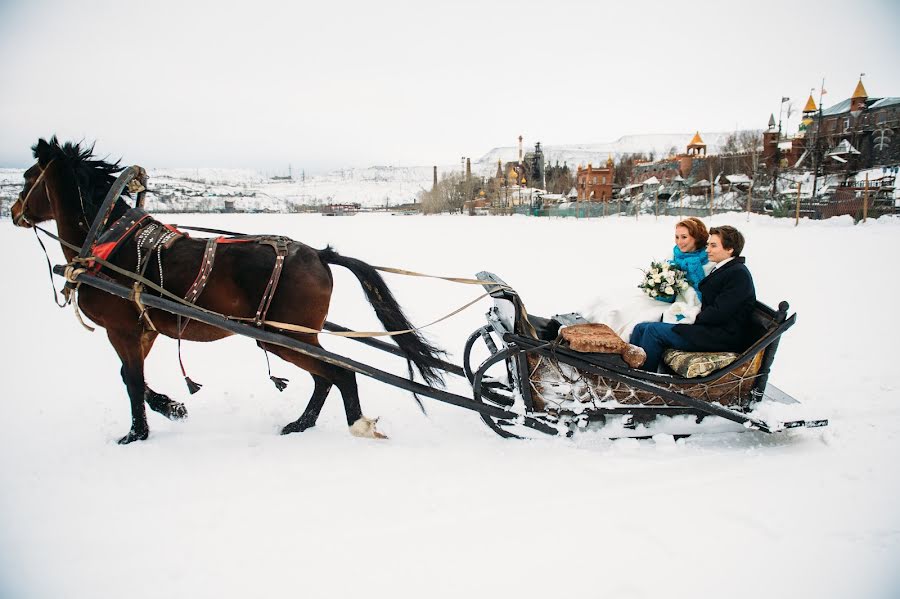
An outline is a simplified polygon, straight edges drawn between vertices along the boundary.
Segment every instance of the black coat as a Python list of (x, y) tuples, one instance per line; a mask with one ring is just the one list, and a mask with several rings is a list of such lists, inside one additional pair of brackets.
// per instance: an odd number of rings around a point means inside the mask
[(756, 301), (754, 284), (743, 257), (737, 257), (711, 273), (700, 282), (699, 287), (702, 297), (701, 309), (693, 324), (676, 324), (673, 330), (692, 345), (693, 351), (742, 351), (753, 341), (749, 338), (751, 330), (751, 317)]

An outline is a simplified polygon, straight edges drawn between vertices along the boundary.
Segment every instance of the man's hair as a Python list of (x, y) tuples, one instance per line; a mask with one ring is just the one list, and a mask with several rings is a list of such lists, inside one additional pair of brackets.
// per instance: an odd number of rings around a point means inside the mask
[(720, 237), (723, 249), (728, 250), (733, 249), (732, 257), (739, 257), (742, 251), (745, 243), (744, 237), (735, 227), (727, 226), (712, 227), (709, 231), (709, 235), (717, 235)]
[(705, 248), (709, 234), (705, 225), (701, 220), (695, 217), (690, 217), (677, 223), (676, 227), (683, 227), (687, 229), (691, 237), (695, 240), (696, 248), (698, 250)]

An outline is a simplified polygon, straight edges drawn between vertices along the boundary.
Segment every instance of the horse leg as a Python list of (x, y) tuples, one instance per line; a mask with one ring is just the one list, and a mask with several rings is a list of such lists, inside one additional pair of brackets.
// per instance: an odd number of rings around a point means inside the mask
[(305, 410), (301, 416), (295, 421), (287, 425), (282, 429), (281, 434), (289, 434), (295, 432), (301, 432), (315, 425), (328, 394), (333, 386), (332, 382), (317, 374), (312, 374), (315, 386), (313, 393)]
[[(375, 429), (376, 419), (366, 418), (362, 414), (357, 387), (355, 373), (279, 346), (259, 343), (260, 347), (310, 372), (313, 376), (316, 386), (307, 408), (298, 420), (284, 427), (282, 433), (299, 432), (314, 425), (327, 395), (332, 385), (336, 385), (341, 393), (350, 432), (355, 436), (374, 438), (387, 438)], [(316, 338), (307, 336), (298, 336), (299, 340), (321, 347)]]
[[(149, 407), (154, 411), (161, 414), (171, 420), (180, 420), (187, 417), (187, 412), (186, 407), (183, 403), (175, 401), (165, 395), (154, 391), (145, 383), (144, 400)], [(143, 358), (145, 360), (158, 336), (158, 332), (154, 331), (146, 331), (142, 334), (141, 343)], [(122, 375), (124, 380), (124, 366), (123, 364)]]
[(381, 439), (387, 439), (387, 436), (377, 431), (376, 426), (378, 418), (369, 418), (362, 415), (355, 372), (332, 366), (335, 372), (333, 378), (335, 384), (341, 392), (348, 424), (351, 434), (358, 437)]
[(108, 338), (122, 361), (121, 375), (129, 396), (132, 415), (132, 424), (129, 433), (118, 441), (119, 444), (126, 444), (139, 440), (145, 440), (148, 436), (149, 430), (144, 403), (146, 385), (144, 378), (144, 353), (141, 341), (141, 334), (134, 331), (125, 331), (118, 329), (107, 329)]

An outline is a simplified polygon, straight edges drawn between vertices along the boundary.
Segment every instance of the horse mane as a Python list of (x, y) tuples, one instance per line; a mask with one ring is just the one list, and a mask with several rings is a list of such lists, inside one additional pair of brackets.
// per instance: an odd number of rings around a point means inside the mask
[(114, 163), (94, 158), (94, 144), (83, 148), (80, 143), (67, 142), (62, 145), (54, 134), (49, 142), (42, 138), (31, 148), (35, 159), (42, 165), (46, 166), (52, 159), (67, 165), (71, 168), (78, 183), (88, 218), (92, 218), (99, 209), (106, 195), (116, 178), (116, 174), (123, 170), (118, 160)]

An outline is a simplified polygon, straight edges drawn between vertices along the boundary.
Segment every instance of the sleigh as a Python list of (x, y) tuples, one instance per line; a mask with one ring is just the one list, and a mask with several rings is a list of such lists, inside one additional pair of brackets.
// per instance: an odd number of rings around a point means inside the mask
[[(528, 315), (518, 294), (493, 273), (483, 272), (476, 276), (487, 284), (494, 303), (487, 315), (487, 323), (468, 338), (464, 351), (464, 367), (476, 397), (485, 402), (519, 412), (568, 434), (584, 430), (600, 431), (610, 437), (648, 437), (660, 432), (679, 436), (702, 432), (740, 431), (754, 429), (772, 433), (794, 428), (827, 426), (827, 420), (800, 418), (773, 420), (771, 415), (800, 413), (798, 401), (768, 382), (781, 336), (796, 323), (796, 313), (788, 316), (789, 304), (781, 301), (777, 311), (758, 301), (752, 314), (753, 342), (744, 352), (729, 355), (667, 351), (667, 373), (652, 373), (633, 368), (617, 353), (588, 353), (577, 351), (564, 341), (560, 330), (587, 322), (578, 314), (572, 313), (543, 318)], [(518, 436), (519, 422), (482, 416), (486, 424), (500, 436)], [(489, 354), (475, 367), (473, 359), (479, 345)]]

